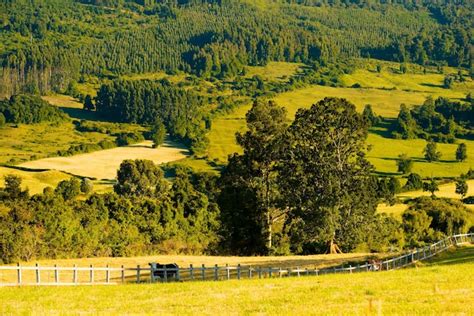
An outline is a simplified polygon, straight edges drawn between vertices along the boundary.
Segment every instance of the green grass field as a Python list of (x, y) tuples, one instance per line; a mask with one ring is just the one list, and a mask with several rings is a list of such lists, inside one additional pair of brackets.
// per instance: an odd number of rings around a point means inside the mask
[(4, 163), (17, 164), (21, 162), (43, 158), (56, 155), (58, 150), (66, 150), (72, 145), (77, 145), (85, 143), (97, 143), (103, 140), (114, 140), (114, 138), (108, 135), (94, 132), (82, 133), (78, 132), (72, 122), (69, 121), (61, 123), (55, 124), (44, 123), (28, 125), (23, 124), (19, 125), (9, 125), (0, 129), (0, 163)]
[(250, 78), (256, 75), (261, 76), (264, 80), (269, 81), (286, 81), (292, 76), (296, 74), (303, 65), (303, 64), (283, 62), (270, 62), (265, 66), (250, 66), (246, 67), (246, 71), (245, 78)]
[(212, 282), (178, 283), (146, 285), (59, 287), (25, 287), (3, 288), (0, 292), (0, 314), (130, 314), (217, 315), (240, 314), (290, 315), (343, 315), (347, 314), (364, 315), (391, 315), (446, 314), (471, 315), (474, 303), (474, 280), (471, 275), (474, 268), (474, 247), (465, 247), (441, 256), (429, 262), (419, 264), (418, 267), (386, 272), (314, 276), (310, 277)]

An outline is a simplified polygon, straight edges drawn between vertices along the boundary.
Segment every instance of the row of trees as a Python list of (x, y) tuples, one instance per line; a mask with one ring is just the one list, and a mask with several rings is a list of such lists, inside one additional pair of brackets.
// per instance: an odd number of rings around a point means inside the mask
[(84, 199), (76, 199), (82, 193), (87, 193), (92, 189), (89, 181), (80, 181), (74, 178), (63, 181), (54, 189), (48, 188), (42, 193), (30, 197), (27, 191), (21, 190), (21, 179), (12, 175), (5, 178), (5, 187), (0, 190), (0, 261), (5, 263), (36, 258), (61, 258), (103, 256), (126, 256), (157, 253), (180, 253), (197, 254), (215, 249), (219, 238), (219, 210), (213, 198), (204, 185), (207, 181), (205, 176), (192, 176), (183, 170), (178, 170), (171, 184), (163, 178), (163, 170), (149, 161), (124, 161), (120, 167), (116, 184), (113, 193), (101, 194), (93, 194)]

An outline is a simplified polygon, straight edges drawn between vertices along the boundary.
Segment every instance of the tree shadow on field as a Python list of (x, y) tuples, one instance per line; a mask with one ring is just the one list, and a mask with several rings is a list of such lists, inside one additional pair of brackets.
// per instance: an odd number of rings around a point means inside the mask
[(442, 253), (427, 261), (428, 265), (452, 265), (465, 263), (474, 262), (474, 245), (470, 244), (469, 246), (466, 246), (449, 249), (447, 252)]
[(426, 83), (422, 83), (419, 85), (423, 86), (437, 88), (444, 88), (444, 86), (439, 84)]
[(107, 121), (99, 115), (98, 116), (97, 112), (87, 111), (82, 109), (74, 108), (62, 107), (58, 107), (65, 113), (72, 118), (76, 119), (92, 121)]
[(397, 172), (388, 172), (378, 171), (374, 171), (373, 173), (374, 175), (383, 176), (397, 176), (401, 174)]
[(370, 133), (380, 136), (384, 138), (392, 139), (393, 138), (391, 134), (391, 127), (395, 121), (395, 119), (387, 118), (383, 118), (382, 122), (381, 122), (375, 126), (371, 127), (369, 130)]

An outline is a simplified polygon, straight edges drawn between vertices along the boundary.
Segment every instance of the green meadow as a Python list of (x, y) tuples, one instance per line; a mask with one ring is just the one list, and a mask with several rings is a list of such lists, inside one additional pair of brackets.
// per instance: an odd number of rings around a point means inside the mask
[(211, 282), (177, 283), (145, 285), (57, 287), (21, 287), (3, 288), (0, 294), (0, 314), (129, 314), (216, 315), (243, 314), (288, 315), (342, 315), (346, 314), (365, 315), (389, 315), (448, 314), (467, 315), (472, 312), (471, 308), (474, 304), (474, 280), (471, 273), (474, 268), (474, 247), (464, 247), (441, 255), (428, 262), (419, 262), (416, 267), (386, 272), (348, 274), (251, 280)]

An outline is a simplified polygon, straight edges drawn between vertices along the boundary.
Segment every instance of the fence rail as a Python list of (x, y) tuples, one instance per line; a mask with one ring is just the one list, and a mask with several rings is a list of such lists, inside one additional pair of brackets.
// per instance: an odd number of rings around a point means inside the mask
[(139, 265), (135, 267), (95, 267), (91, 265), (87, 267), (59, 267), (55, 265), (51, 267), (37, 265), (33, 266), (23, 266), (19, 264), (15, 266), (0, 266), (0, 286), (25, 286), (29, 285), (46, 286), (73, 285), (112, 285), (128, 283), (133, 283), (183, 281), (216, 281), (221, 280), (263, 278), (318, 275), (341, 273), (352, 273), (400, 269), (416, 262), (430, 258), (441, 252), (445, 251), (451, 247), (474, 242), (474, 234), (461, 234), (449, 237), (428, 246), (410, 251), (396, 257), (380, 261), (371, 261), (361, 265), (338, 266), (320, 269), (312, 269), (296, 267), (292, 268), (260, 267), (244, 266), (240, 265), (234, 266), (207, 266), (203, 265), (196, 267), (192, 265), (186, 268), (173, 269), (167, 268), (152, 269), (148, 267), (143, 267)]

